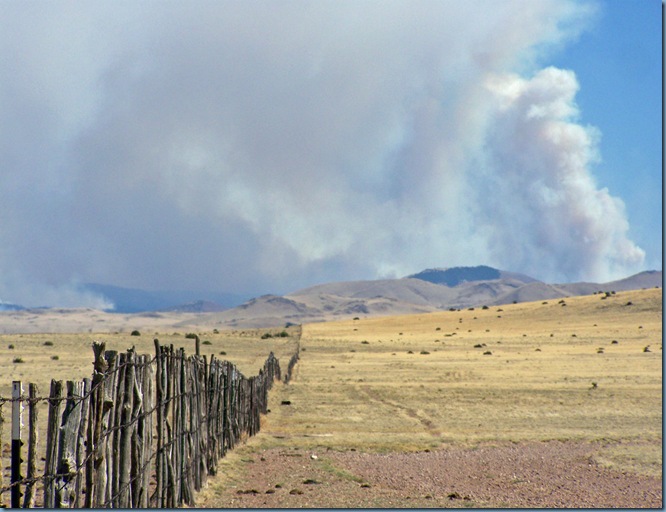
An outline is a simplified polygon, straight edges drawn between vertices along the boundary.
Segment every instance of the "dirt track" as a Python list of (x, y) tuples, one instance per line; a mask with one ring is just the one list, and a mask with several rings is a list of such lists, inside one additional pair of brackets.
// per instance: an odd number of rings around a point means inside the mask
[(597, 445), (583, 442), (551, 442), (538, 443), (490, 445), (468, 450), (454, 448), (429, 452), (379, 455), (356, 452), (334, 452), (314, 453), (297, 450), (274, 449), (245, 458), (246, 474), (242, 484), (207, 493), (207, 499), (197, 501), (197, 507), (273, 508), (288, 507), (344, 508), (355, 507), (404, 508), (444, 507), (539, 508), (662, 508), (662, 481), (657, 478), (626, 474), (605, 468), (596, 463), (594, 456)]

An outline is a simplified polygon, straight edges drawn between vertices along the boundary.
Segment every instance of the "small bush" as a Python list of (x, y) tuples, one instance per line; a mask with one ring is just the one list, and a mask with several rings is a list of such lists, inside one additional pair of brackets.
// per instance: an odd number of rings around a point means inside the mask
[(289, 333), (283, 330), (283, 331), (278, 334), (277, 336), (280, 337), (289, 337)]
[(272, 338), (273, 336), (272, 334), (268, 333), (264, 333), (261, 337), (261, 339), (265, 339)]
[(51, 355), (51, 360), (57, 360), (55, 361), (59, 360), (59, 356), (57, 355), (53, 355), (52, 357)]
[(219, 334), (219, 331), (216, 327), (213, 331), (214, 334)]
[(220, 350), (219, 355), (227, 355), (226, 351), (221, 351)]
[(364, 344), (368, 344), (370, 343), (366, 340), (365, 340), (360, 343)]
[(199, 336), (195, 333), (187, 333), (185, 336), (186, 339), (195, 339), (195, 341), (198, 337)]
[(490, 308), (486, 305), (483, 305), (482, 308), (482, 310), (486, 310)]
[(207, 340), (205, 340), (201, 342), (204, 345), (210, 345), (212, 344), (211, 341)]
[(492, 352), (490, 351), (486, 351), (482, 354), (485, 355), (492, 355)]
[(13, 359), (13, 363), (19, 364), (20, 363), (24, 363), (24, 361), (21, 357), (17, 357)]
[(420, 352), (420, 354), (424, 355), (428, 355), (431, 353), (429, 352), (424, 350)]
[(15, 346), (13, 344), (9, 344), (8, 347), (8, 349), (13, 350), (11, 349), (15, 349)]
[(45, 346), (52, 346), (55, 344), (51, 341), (46, 341), (42, 344)]
[(139, 331), (138, 330), (134, 330), (131, 332), (131, 336), (139, 336), (141, 335)]

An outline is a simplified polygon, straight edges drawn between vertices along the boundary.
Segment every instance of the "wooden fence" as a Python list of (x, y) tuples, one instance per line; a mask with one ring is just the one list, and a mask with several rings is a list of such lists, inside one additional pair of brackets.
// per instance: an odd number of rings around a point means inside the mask
[[(0, 398), (0, 427), (3, 420), (3, 404), (12, 402), (12, 409), (28, 404), (27, 461), (12, 460), (12, 476), (9, 484), (0, 478), (0, 505), (12, 507), (79, 508), (170, 508), (194, 504), (194, 493), (204, 487), (208, 475), (215, 475), (219, 458), (247, 436), (255, 435), (260, 429), (260, 415), (267, 412), (268, 391), (281, 376), (279, 361), (271, 352), (258, 375), (247, 378), (230, 362), (198, 355), (186, 356), (184, 350), (163, 346), (155, 339), (156, 356), (138, 355), (133, 348), (124, 353), (105, 350), (105, 343), (93, 343), (94, 363), (92, 378), (77, 382), (52, 380), (49, 398), (38, 398), (36, 387), (30, 384), (28, 395), (10, 399)], [(43, 474), (37, 475), (37, 405), (48, 399), (48, 417)], [(299, 350), (291, 359), (285, 378), (288, 382)], [(12, 447), (23, 446), (23, 441), (13, 441)], [(25, 476), (20, 474), (22, 466), (27, 471)], [(0, 464), (6, 465), (0, 454)]]

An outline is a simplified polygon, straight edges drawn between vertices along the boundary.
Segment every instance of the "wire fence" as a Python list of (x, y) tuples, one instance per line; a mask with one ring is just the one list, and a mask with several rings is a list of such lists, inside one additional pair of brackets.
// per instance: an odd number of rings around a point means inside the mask
[[(9, 481), (0, 470), (0, 507), (25, 508), (170, 508), (194, 504), (194, 493), (204, 486), (208, 476), (216, 474), (218, 461), (237, 444), (260, 430), (260, 415), (267, 413), (268, 393), (274, 382), (282, 378), (279, 361), (271, 351), (258, 375), (247, 378), (231, 362), (198, 355), (186, 355), (184, 349), (162, 346), (155, 339), (155, 356), (136, 354), (133, 348), (123, 353), (106, 349), (103, 342), (93, 342), (94, 361), (92, 377), (77, 381), (51, 381), (49, 397), (39, 397), (36, 385), (30, 383), (27, 396), (18, 382), (14, 382), (14, 397), (0, 399), (0, 434), (10, 405), (12, 418), (11, 473)], [(41, 458), (38, 453), (38, 405), (48, 402), (46, 441)], [(299, 343), (283, 379), (288, 382), (299, 354)], [(6, 450), (0, 450), (0, 463), (6, 468)], [(27, 408), (27, 428), (22, 423), (26, 415)], [(27, 460), (22, 458), (27, 447)]]

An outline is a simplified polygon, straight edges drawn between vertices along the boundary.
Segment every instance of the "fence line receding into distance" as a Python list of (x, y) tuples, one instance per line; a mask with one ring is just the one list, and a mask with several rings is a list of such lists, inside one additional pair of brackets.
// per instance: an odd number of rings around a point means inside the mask
[[(279, 361), (271, 351), (258, 375), (247, 378), (230, 362), (198, 355), (186, 356), (184, 349), (162, 346), (155, 340), (156, 356), (138, 355), (132, 348), (123, 353), (105, 349), (105, 343), (93, 342), (94, 362), (93, 376), (79, 381), (52, 381), (49, 398), (38, 397), (36, 385), (29, 384), (29, 394), (25, 396), (20, 382), (14, 382), (16, 396), (11, 399), (0, 397), (0, 447), (5, 440), (1, 439), (4, 405), (11, 403), (13, 423), (18, 425), (27, 404), (27, 444), (21, 438), (21, 433), (12, 432), (12, 472), (9, 485), (0, 473), (0, 507), (89, 508), (170, 508), (194, 504), (194, 493), (203, 487), (208, 476), (216, 474), (218, 461), (244, 437), (256, 435), (260, 428), (260, 414), (267, 414), (268, 394), (274, 381), (282, 378)], [(48, 416), (42, 475), (37, 472), (37, 405), (48, 400)], [(299, 342), (283, 380), (288, 383), (298, 355)], [(5, 460), (0, 449), (0, 463), (5, 468)]]

